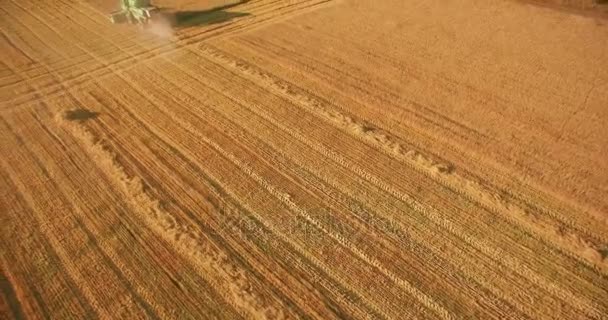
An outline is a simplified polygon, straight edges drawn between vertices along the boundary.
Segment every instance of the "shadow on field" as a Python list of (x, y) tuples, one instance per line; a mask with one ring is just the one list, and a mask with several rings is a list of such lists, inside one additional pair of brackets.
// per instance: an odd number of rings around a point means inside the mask
[(74, 121), (85, 121), (91, 119), (97, 118), (99, 116), (99, 112), (95, 112), (85, 109), (76, 109), (65, 112), (64, 118), (67, 120)]
[(241, 17), (251, 15), (248, 13), (227, 11), (227, 10), (248, 2), (251, 0), (241, 0), (239, 2), (214, 8), (200, 11), (187, 11), (165, 12), (163, 13), (171, 22), (172, 27), (177, 28), (181, 28), (197, 26), (211, 25), (226, 22)]

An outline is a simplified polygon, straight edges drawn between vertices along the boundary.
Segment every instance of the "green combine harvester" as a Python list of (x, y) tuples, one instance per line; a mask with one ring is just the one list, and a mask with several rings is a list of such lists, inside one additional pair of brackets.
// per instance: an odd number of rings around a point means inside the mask
[(158, 8), (152, 6), (150, 0), (121, 0), (121, 10), (116, 11), (110, 14), (110, 20), (114, 23), (126, 23), (139, 24), (143, 25), (147, 24), (152, 17), (152, 13), (158, 11)]

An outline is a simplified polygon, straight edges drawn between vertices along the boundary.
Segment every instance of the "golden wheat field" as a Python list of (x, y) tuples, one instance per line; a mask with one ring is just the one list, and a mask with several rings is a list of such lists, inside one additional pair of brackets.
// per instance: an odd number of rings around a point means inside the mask
[(0, 319), (608, 319), (608, 19), (598, 12), (505, 0), (262, 0), (240, 1), (168, 0), (153, 2), (166, 11), (147, 27), (112, 23), (107, 19), (117, 0), (0, 0)]

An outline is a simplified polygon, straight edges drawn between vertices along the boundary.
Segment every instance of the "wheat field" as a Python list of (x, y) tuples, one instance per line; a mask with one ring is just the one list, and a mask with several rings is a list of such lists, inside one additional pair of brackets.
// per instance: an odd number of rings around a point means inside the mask
[(212, 12), (199, 1), (166, 0), (157, 4), (172, 9), (173, 22), (159, 20), (144, 28), (111, 24), (107, 16), (114, 0), (3, 0), (0, 15), (0, 318), (111, 319), (608, 319), (608, 21), (602, 17), (509, 0), (383, 0), (254, 0), (231, 4), (214, 0)]

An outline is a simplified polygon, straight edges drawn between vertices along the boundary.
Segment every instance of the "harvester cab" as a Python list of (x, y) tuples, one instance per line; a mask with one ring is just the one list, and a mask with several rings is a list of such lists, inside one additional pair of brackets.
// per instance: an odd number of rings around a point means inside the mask
[(110, 20), (114, 23), (124, 23), (126, 22), (134, 24), (139, 24), (146, 25), (152, 17), (152, 13), (158, 11), (158, 8), (152, 6), (150, 0), (121, 0), (121, 10), (115, 11), (110, 14)]

